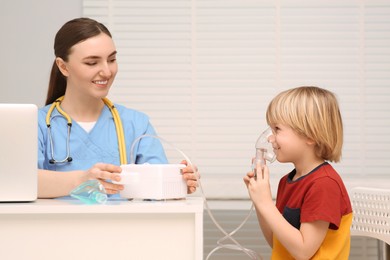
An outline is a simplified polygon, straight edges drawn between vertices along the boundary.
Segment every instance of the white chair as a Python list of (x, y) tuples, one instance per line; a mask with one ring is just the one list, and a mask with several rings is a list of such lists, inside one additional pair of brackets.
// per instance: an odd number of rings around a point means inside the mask
[(390, 189), (381, 189), (373, 188), (357, 187), (350, 190), (350, 198), (353, 210), (353, 219), (351, 229), (351, 236), (363, 236), (377, 239), (382, 242), (378, 249), (379, 249), (378, 255), (384, 259), (388, 259), (389, 255), (385, 253), (389, 251), (390, 239)]

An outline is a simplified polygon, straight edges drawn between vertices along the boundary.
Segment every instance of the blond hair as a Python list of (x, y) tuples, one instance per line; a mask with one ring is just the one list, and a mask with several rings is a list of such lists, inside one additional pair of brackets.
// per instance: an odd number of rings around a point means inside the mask
[(342, 151), (343, 139), (343, 125), (338, 103), (336, 96), (332, 92), (318, 87), (310, 86), (305, 86), (287, 90), (280, 93), (272, 100), (267, 109), (266, 118), (269, 125), (284, 124), (289, 126), (297, 133), (312, 140), (316, 143), (315, 151), (317, 156), (325, 160), (336, 162), (340, 161)]

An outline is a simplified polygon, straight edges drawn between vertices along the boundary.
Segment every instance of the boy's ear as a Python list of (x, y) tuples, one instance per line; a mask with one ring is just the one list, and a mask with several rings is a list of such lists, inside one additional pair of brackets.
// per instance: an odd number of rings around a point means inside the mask
[(309, 138), (308, 137), (306, 143), (309, 145), (315, 145), (316, 143), (313, 139)]
[(68, 71), (66, 62), (65, 62), (62, 58), (58, 57), (55, 59), (56, 63), (56, 64), (58, 68), (63, 75), (63, 76), (68, 77), (69, 73)]

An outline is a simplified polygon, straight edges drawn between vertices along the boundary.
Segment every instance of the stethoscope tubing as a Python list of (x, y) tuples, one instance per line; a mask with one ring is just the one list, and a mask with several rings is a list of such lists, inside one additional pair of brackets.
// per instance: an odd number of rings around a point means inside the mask
[[(60, 104), (64, 97), (62, 96), (55, 101), (50, 107), (46, 116), (46, 122), (49, 139), (51, 152), (51, 158), (48, 163), (53, 164), (70, 162), (73, 160), (70, 154), (70, 137), (72, 124), (72, 120), (69, 115), (65, 114), (67, 113), (61, 109)], [(61, 160), (56, 160), (54, 157), (54, 142), (52, 137), (51, 122), (52, 119), (61, 115), (67, 120), (67, 128), (66, 151), (66, 157)], [(126, 146), (124, 134), (122, 121), (119, 115), (118, 111), (112, 102), (107, 98), (103, 98), (102, 100), (109, 109), (113, 117), (117, 135), (119, 151), (120, 161), (121, 164), (127, 164)], [(57, 115), (52, 116), (52, 111), (56, 108), (60, 115)]]
[[(48, 130), (49, 142), (50, 140), (51, 158), (53, 158), (49, 160), (49, 163), (52, 164), (61, 163), (70, 162), (73, 160), (71, 156), (70, 158), (70, 136), (72, 124), (67, 124), (67, 132), (66, 151), (66, 155), (64, 159), (60, 160), (56, 160), (54, 157), (54, 147), (52, 135), (51, 130), (51, 125), (49, 125), (47, 129)], [(54, 115), (56, 116), (51, 117), (50, 122), (55, 117), (59, 117), (59, 115)]]

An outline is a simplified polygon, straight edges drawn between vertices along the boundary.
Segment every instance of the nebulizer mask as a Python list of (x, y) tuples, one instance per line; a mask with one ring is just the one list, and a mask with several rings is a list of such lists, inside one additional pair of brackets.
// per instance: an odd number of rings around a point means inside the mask
[(259, 161), (261, 166), (265, 165), (267, 161), (271, 163), (275, 161), (276, 157), (271, 141), (272, 136), (273, 134), (272, 130), (269, 126), (259, 137), (256, 142), (255, 146), (256, 152), (255, 159), (254, 159), (252, 167), (254, 171), (255, 175), (257, 178), (256, 167), (257, 164)]

